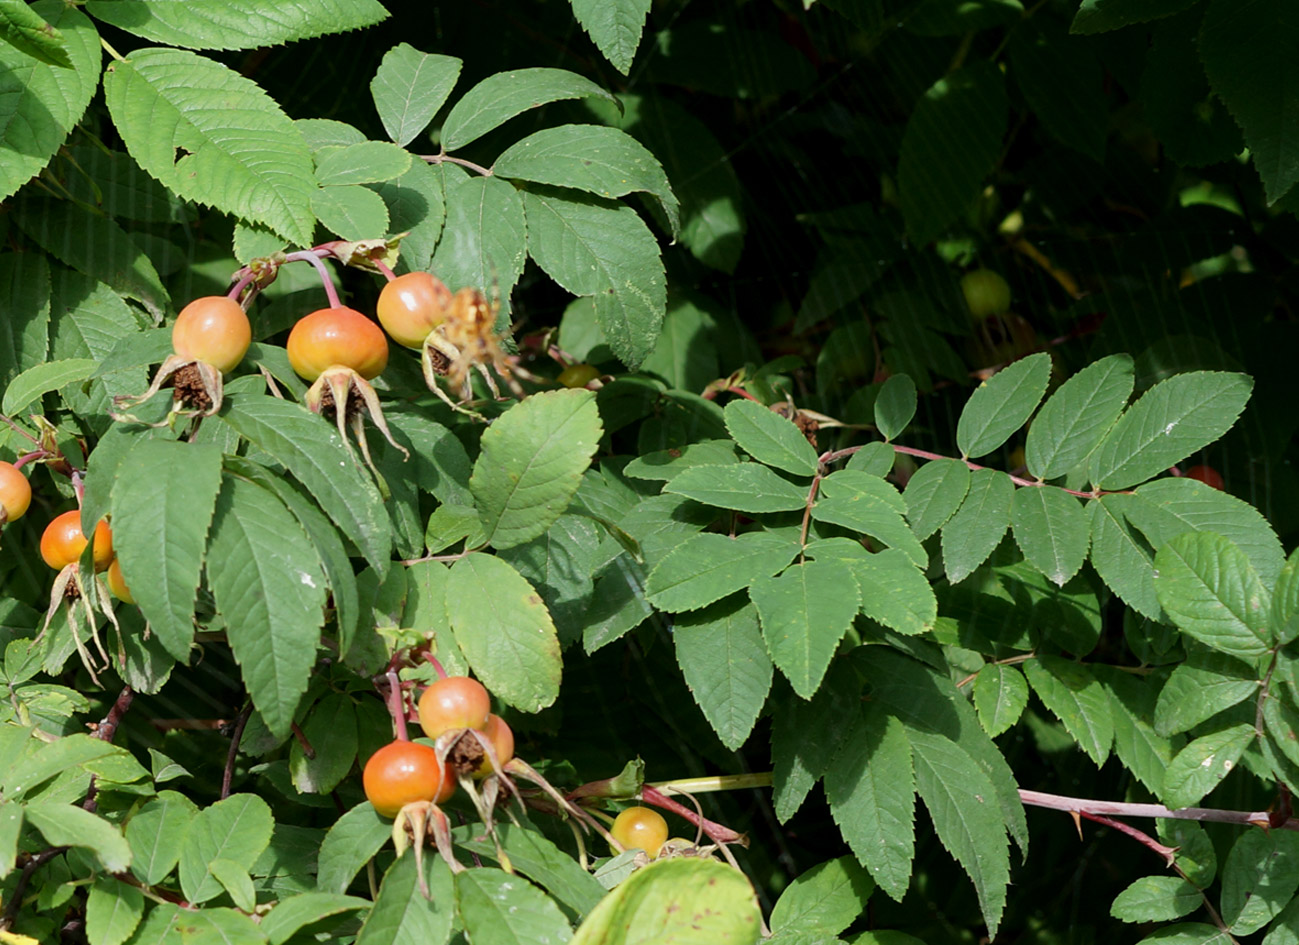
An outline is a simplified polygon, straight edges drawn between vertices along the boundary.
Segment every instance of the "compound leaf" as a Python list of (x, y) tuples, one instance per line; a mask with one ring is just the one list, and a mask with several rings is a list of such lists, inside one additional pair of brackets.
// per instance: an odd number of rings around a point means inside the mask
[(799, 544), (792, 539), (763, 532), (751, 532), (734, 537), (711, 533), (694, 535), (683, 540), (651, 570), (646, 580), (645, 592), (648, 602), (659, 609), (674, 613), (698, 609), (752, 584), (757, 579), (769, 576), (784, 568), (799, 551)]

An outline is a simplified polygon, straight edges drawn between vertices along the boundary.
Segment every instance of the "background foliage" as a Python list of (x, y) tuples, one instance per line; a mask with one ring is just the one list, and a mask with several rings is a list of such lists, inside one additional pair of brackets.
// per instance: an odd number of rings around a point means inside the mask
[[(0, 650), (7, 696), (0, 736), (0, 934), (73, 941), (516, 941), (589, 939), (697, 884), (712, 862), (687, 857), (632, 875), (614, 896), (578, 866), (570, 832), (550, 817), (502, 831), (522, 884), (491, 866), (495, 852), (468, 823), (453, 838), (489, 865), (454, 875), (437, 858), (393, 860), (389, 827), (363, 802), (357, 766), (393, 734), (374, 682), (395, 650), (431, 636), (441, 662), (485, 681), (519, 736), (520, 753), (565, 789), (612, 776), (639, 757), (648, 782), (772, 772), (772, 786), (699, 796), (706, 817), (749, 835), (723, 911), (753, 941), (753, 896), (779, 943), (1134, 940), (1299, 941), (1299, 850), (1288, 820), (1295, 765), (1296, 499), (1289, 365), (1296, 347), (1292, 55), (1299, 29), (1284, 0), (875, 0), (421, 4), (5, 0), (0, 3), (0, 145), (3, 459), (29, 452), (32, 435), (53, 455), (28, 467), (37, 498), (0, 542)], [(291, 324), (325, 302), (311, 267), (289, 264), (250, 308), (255, 340), (217, 415), (190, 430), (113, 422), (112, 397), (139, 394), (170, 347), (170, 319), (192, 297), (224, 292), (238, 267), (286, 248), (403, 234), (399, 267), (490, 291), (529, 371), (559, 375), (538, 332), (605, 375), (596, 393), (540, 383), (524, 402), (484, 405), (490, 426), (451, 412), (425, 388), (416, 355), (397, 349), (377, 386), (401, 453), (374, 442), (378, 479), (354, 461), (332, 425), (307, 412), (282, 347)], [(92, 616), (110, 660), (95, 652), (84, 609), (46, 621), (51, 578), (34, 553), (46, 521), (76, 501), (86, 526), (108, 514), (136, 606)], [(1021, 805), (1022, 791), (1243, 812), (1235, 823), (1131, 821), (1147, 837)], [(958, 280), (975, 267), (999, 271), (1012, 289), (1012, 310), (972, 319)], [(379, 278), (335, 267), (347, 303), (373, 312)], [(1193, 464), (1221, 471), (1225, 492), (1181, 475)]]

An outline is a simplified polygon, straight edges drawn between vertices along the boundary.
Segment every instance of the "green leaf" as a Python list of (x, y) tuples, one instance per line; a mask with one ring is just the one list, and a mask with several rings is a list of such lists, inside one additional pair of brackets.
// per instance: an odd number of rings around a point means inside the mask
[(953, 516), (965, 500), (970, 484), (970, 468), (963, 462), (951, 459), (938, 459), (925, 463), (908, 481), (904, 495), (907, 505), (907, 516), (918, 539), (923, 541), (933, 534)]
[(915, 383), (907, 374), (897, 374), (887, 379), (877, 395), (874, 406), (875, 423), (877, 428), (886, 441), (891, 441), (903, 431), (914, 416), (917, 404), (916, 388)]
[(593, 296), (598, 323), (615, 355), (631, 370), (637, 369), (653, 349), (666, 310), (666, 290), (663, 266), (655, 238), (638, 214), (625, 204), (534, 186), (522, 193), (527, 220), (528, 250), (541, 268), (566, 290), (580, 296)]
[(891, 484), (878, 477), (860, 470), (844, 469), (827, 476), (821, 483), (820, 496), (812, 508), (812, 519), (846, 527), (862, 533), (902, 552), (919, 568), (928, 565), (927, 554), (902, 516), (907, 503)]
[(736, 465), (713, 466), (694, 466), (685, 470), (665, 484), (663, 492), (683, 496), (707, 505), (753, 514), (801, 510), (807, 505), (808, 494), (806, 488), (800, 488), (759, 463), (741, 463)]
[(1097, 361), (1068, 379), (1047, 399), (1029, 429), (1025, 446), (1026, 463), (1030, 473), (1042, 480), (1053, 479), (1065, 474), (1082, 462), (1101, 440), (1117, 418), (1131, 395), (1135, 381), (1132, 357), (1119, 353)]
[(880, 441), (865, 444), (850, 457), (844, 469), (865, 472), (880, 478), (886, 478), (893, 470), (897, 456), (895, 449), (891, 444)]
[(651, 0), (569, 0), (576, 18), (608, 61), (623, 75), (628, 75), (637, 48), (640, 42), (645, 21), (651, 6)]
[(1180, 629), (1201, 642), (1223, 653), (1248, 659), (1259, 657), (1267, 652), (1272, 641), (1266, 626), (1270, 597), (1243, 552), (1222, 536), (1209, 532), (1180, 534), (1159, 550), (1155, 557), (1155, 589), (1161, 605)]
[(12, 803), (0, 807), (0, 879), (7, 877), (14, 867), (18, 850), (18, 842), (22, 829), (23, 818), (21, 805)]
[(1199, 38), (1199, 53), (1214, 92), (1223, 100), (1243, 132), (1255, 168), (1262, 181), (1269, 205), (1283, 197), (1299, 179), (1299, 148), (1277, 131), (1299, 118), (1299, 109), (1290, 91), (1296, 78), (1293, 64), (1285, 52), (1299, 42), (1299, 29), (1285, 0), (1242, 0), (1236, 3), (1211, 0), (1206, 7)]
[(407, 145), (425, 129), (446, 100), (459, 77), (463, 62), (455, 57), (424, 53), (405, 43), (400, 43), (386, 53), (370, 85), (371, 94), (385, 130), (393, 141), (402, 146)]
[(1157, 821), (1157, 833), (1161, 842), (1177, 848), (1175, 862), (1191, 883), (1201, 889), (1207, 889), (1212, 883), (1216, 875), (1217, 859), (1213, 842), (1201, 824), (1191, 821), (1170, 819)]
[(1016, 840), (1021, 850), (1027, 853), (1028, 832), (1023, 809), (1012, 772), (1002, 753), (983, 730), (967, 697), (957, 689), (946, 669), (940, 672), (890, 648), (871, 646), (855, 650), (854, 666), (871, 688), (871, 697), (913, 729), (920, 728), (937, 733), (953, 741), (978, 764), (992, 782), (1004, 826)]
[(1012, 74), (1034, 113), (1052, 137), (1098, 162), (1103, 161), (1109, 120), (1109, 107), (1106, 97), (1104, 69), (1088, 40), (1069, 35), (1062, 21), (1051, 18), (1027, 18), (1012, 32), (1008, 50)]
[[(560, 902), (579, 915), (589, 913), (604, 895), (605, 890), (591, 874), (582, 869), (571, 855), (534, 830), (503, 823), (496, 825), (497, 836), (514, 869), (541, 885)], [(495, 860), (499, 854), (494, 842), (472, 826), (466, 826), (452, 831), (456, 845), (484, 857)]]
[(1255, 696), (1259, 692), (1260, 683), (1254, 670), (1250, 665), (1235, 658), (1195, 648), (1190, 651), (1186, 662), (1176, 666), (1160, 691), (1154, 717), (1155, 730), (1166, 736), (1188, 731), (1216, 714)]
[(357, 185), (327, 187), (316, 191), (311, 198), (311, 208), (321, 224), (340, 238), (354, 240), (381, 238), (388, 230), (389, 226), (387, 207), (382, 198), (372, 190)]
[(1284, 563), (1284, 553), (1273, 527), (1256, 508), (1241, 499), (1188, 477), (1165, 477), (1142, 485), (1134, 493), (1145, 501), (1130, 503), (1127, 513), (1129, 519), (1146, 537), (1154, 548), (1159, 548), (1178, 535), (1190, 531), (1213, 532), (1227, 538), (1243, 551), (1265, 585), (1275, 585)]
[[(679, 390), (701, 390), (717, 378), (719, 371), (717, 348), (713, 340), (718, 328), (717, 320), (708, 302), (698, 297), (670, 297), (661, 332), (650, 354), (642, 364), (640, 371), (663, 379), (671, 388)], [(600, 332), (598, 344), (607, 341)]]
[[(47, 361), (49, 342), (51, 283), (48, 263), (41, 254), (23, 253), (0, 253), (0, 303), (7, 316), (0, 324), (0, 387), (8, 388), (20, 372), (37, 366)], [(0, 167), (4, 157), (0, 156)]]
[(760, 629), (757, 612), (751, 603), (722, 602), (708, 608), (677, 618), (673, 634), (677, 661), (693, 697), (721, 741), (728, 749), (737, 750), (745, 743), (763, 707), (772, 683), (773, 669)]
[(632, 134), (662, 161), (681, 205), (682, 226), (679, 240), (701, 262), (716, 269), (733, 273), (741, 255), (746, 225), (742, 187), (727, 154), (707, 124), (689, 110), (664, 96), (653, 94), (643, 96), (620, 92), (623, 114), (605, 102), (589, 103), (606, 121)]
[(752, 885), (742, 873), (712, 859), (674, 858), (657, 861), (633, 873), (590, 912), (574, 934), (569, 945), (633, 945), (649, 935), (662, 942), (676, 941), (686, 945), (724, 942), (728, 945), (756, 945), (760, 937), (761, 915)]
[(841, 639), (851, 625), (860, 604), (851, 569), (844, 563), (831, 558), (792, 565), (778, 577), (759, 577), (750, 584), (749, 592), (761, 619), (762, 632), (773, 662), (789, 680), (795, 692), (809, 700), (817, 690)]
[(399, 178), (371, 186), (383, 198), (388, 210), (390, 227), (395, 232), (407, 232), (401, 243), (401, 260), (408, 271), (428, 271), (443, 225), (446, 211), (443, 176), (421, 160), (415, 160), (407, 172)]
[(204, 562), (208, 533), (221, 484), (221, 452), (213, 445), (141, 439), (117, 466), (112, 497), (114, 547), (121, 563), (123, 578), (165, 649), (179, 661), (187, 662), (194, 633), (194, 606)]
[[(16, 798), (45, 781), (71, 768), (78, 767), (119, 751), (112, 746), (82, 733), (78, 733), (43, 745), (24, 757), (22, 765), (10, 769), (1, 784), (7, 798)], [(6, 648), (11, 673), (14, 660), (12, 649)]]
[(449, 615), (455, 638), (478, 678), (499, 698), (522, 711), (534, 713), (551, 704), (558, 694), (561, 670), (560, 646), (548, 611), (532, 586), (509, 563), (488, 554), (474, 554), (457, 561), (451, 569), (446, 590)]
[(608, 126), (570, 124), (541, 130), (517, 142), (501, 154), (492, 166), (493, 173), (501, 177), (582, 190), (606, 198), (620, 197), (635, 192), (645, 192), (654, 197), (667, 218), (671, 233), (676, 236), (680, 227), (678, 202), (661, 165), (651, 152), (625, 132)]
[(117, 873), (126, 870), (131, 862), (131, 848), (117, 827), (78, 806), (52, 800), (41, 799), (25, 802), (24, 817), (27, 824), (36, 829), (50, 846), (69, 846), (88, 850), (108, 873)]
[(427, 893), (420, 887), (415, 857), (409, 854), (396, 860), (385, 873), (377, 896), (356, 940), (356, 945), (447, 945), (456, 916), (454, 878), (446, 863), (439, 856), (425, 856), (422, 863)]
[(252, 912), (256, 906), (256, 895), (251, 878), (244, 867), (228, 859), (218, 857), (208, 864), (209, 871), (231, 897), (232, 900), (241, 911)]
[(1141, 0), (1137, 3), (1130, 0), (1083, 0), (1071, 26), (1071, 33), (1098, 33), (1114, 30), (1130, 24), (1145, 22), (1175, 14), (1193, 5), (1198, 0)]
[(1011, 666), (987, 663), (978, 671), (973, 684), (973, 700), (981, 724), (989, 736), (995, 737), (1006, 731), (1018, 721), (1028, 701), (1029, 692), (1027, 683), (1022, 672)]
[(270, 842), (274, 823), (269, 806), (259, 797), (249, 794), (235, 794), (201, 811), (191, 822), (180, 850), (180, 883), (187, 899), (195, 903), (205, 902), (222, 894), (224, 888), (208, 869), (212, 861), (220, 858), (242, 863), (253, 863)]
[(860, 611), (868, 617), (903, 634), (916, 635), (931, 630), (937, 617), (937, 603), (932, 587), (926, 577), (905, 554), (895, 549), (889, 549), (876, 553), (869, 552), (856, 541), (840, 538), (832, 538), (809, 543), (804, 550), (807, 556), (818, 559), (838, 559), (849, 565), (860, 590)]
[(1247, 402), (1253, 383), (1248, 376), (1222, 372), (1201, 371), (1177, 375), (1155, 385), (1128, 409), (1111, 428), (1091, 455), (1090, 480), (1098, 488), (1109, 490), (1126, 489), (1156, 475), (1222, 436), (1234, 423)]
[(116, 879), (101, 877), (95, 880), (87, 895), (85, 921), (87, 938), (98, 945), (119, 945), (132, 935), (139, 924), (144, 912), (144, 895), (138, 888)]
[(734, 538), (712, 533), (695, 535), (682, 541), (651, 570), (647, 578), (645, 590), (647, 601), (658, 609), (673, 613), (699, 609), (734, 592), (750, 586), (757, 579), (770, 576), (783, 569), (800, 550), (797, 541), (765, 532), (749, 532)]
[(332, 791), (348, 773), (357, 759), (358, 740), (356, 714), (352, 699), (341, 693), (333, 693), (320, 700), (312, 710), (302, 728), (307, 743), (313, 746), (314, 758), (308, 758), (300, 740), (295, 739), (290, 746), (290, 770), (294, 786), (301, 793), (327, 794)]
[(1166, 620), (1155, 592), (1152, 550), (1128, 520), (1126, 513), (1140, 500), (1131, 495), (1107, 495), (1089, 504), (1091, 548), (1090, 559), (1100, 577), (1130, 608), (1154, 621)]
[(349, 911), (370, 908), (371, 904), (368, 900), (356, 897), (323, 892), (305, 892), (300, 894), (281, 898), (270, 912), (262, 916), (259, 927), (271, 945), (281, 945), (290, 940), (297, 931), (321, 919)]
[(900, 902), (909, 885), (914, 851), (914, 815), (915, 791), (912, 767), (912, 751), (902, 722), (869, 703), (853, 711), (851, 733), (825, 773), (825, 792), (834, 819), (857, 859), (867, 867), (875, 881), (893, 899)]
[[(134, 51), (129, 60), (114, 63), (104, 76), (105, 101), (130, 154), (142, 167), (179, 196), (271, 228), (296, 245), (310, 245), (314, 221), (310, 206), (315, 185), (310, 155), (300, 130), (258, 86), (222, 64), (183, 50), (147, 49)], [(265, 142), (274, 140), (276, 148), (268, 150)], [(249, 35), (241, 26), (239, 35)]]
[(169, 923), (169, 932), (183, 931), (180, 941), (187, 945), (263, 945), (265, 938), (252, 918), (242, 912), (229, 908), (209, 908), (202, 910), (185, 910), (183, 919)]
[(1203, 902), (1200, 891), (1181, 877), (1171, 876), (1145, 876), (1133, 882), (1118, 895), (1111, 906), (1110, 914), (1115, 918), (1128, 922), (1169, 921), (1189, 914), (1199, 908)]
[(565, 510), (578, 488), (583, 471), (588, 467), (603, 432), (593, 393), (581, 389), (537, 393), (509, 409), (482, 435), (482, 449), (469, 482), (488, 542), (501, 549), (521, 544), (545, 532)]
[(773, 769), (773, 799), (777, 819), (785, 823), (798, 811), (811, 789), (827, 770), (852, 733), (862, 706), (862, 684), (851, 663), (841, 660), (832, 664), (824, 682), (811, 701), (785, 697), (781, 711), (772, 712), (771, 749)]
[(447, 171), (443, 165), (446, 209), (444, 233), (432, 257), (431, 268), (452, 289), (467, 286), (487, 290), (496, 285), (502, 299), (508, 299), (510, 291), (522, 272), (528, 247), (528, 237), (523, 204), (518, 191), (506, 181), (494, 177), (470, 176)]
[(728, 403), (724, 411), (726, 428), (736, 443), (757, 461), (799, 476), (814, 476), (818, 469), (817, 453), (806, 438), (791, 421), (758, 403), (747, 399), (737, 398)]
[(329, 829), (320, 845), (318, 860), (317, 886), (322, 892), (342, 895), (365, 865), (391, 838), (391, 822), (377, 813), (368, 801), (363, 801), (339, 817)]
[(611, 93), (580, 75), (560, 69), (544, 68), (531, 68), (498, 73), (483, 80), (468, 91), (450, 110), (441, 128), (441, 144), (447, 150), (458, 149), (519, 114), (554, 101), (591, 97), (605, 99), (617, 106), (617, 100)]
[(981, 457), (1000, 447), (1009, 437), (1023, 426), (1041, 401), (1050, 375), (1051, 363), (1049, 355), (1040, 352), (1017, 361), (1000, 371), (974, 391), (963, 410), (957, 426), (957, 443), (963, 459)]
[(50, 254), (71, 268), (111, 287), (117, 294), (140, 301), (156, 320), (160, 320), (169, 303), (168, 295), (152, 262), (128, 234), (113, 219), (92, 213), (73, 202), (30, 196), (15, 202), (13, 217), (19, 228)]
[(917, 244), (927, 244), (938, 237), (969, 208), (999, 156), (1008, 120), (1009, 109), (1004, 77), (991, 61), (979, 61), (945, 75), (930, 87), (910, 115), (901, 143), (898, 177), (901, 205), (908, 233)]
[(467, 935), (476, 945), (552, 945), (566, 940), (570, 935), (570, 927), (556, 903), (535, 886), (499, 869), (484, 867), (460, 872), (455, 878), (457, 912)]
[(1173, 757), (1183, 744), (1183, 739), (1177, 736), (1169, 737), (1156, 732), (1153, 725), (1157, 698), (1151, 678), (1122, 672), (1115, 667), (1101, 666), (1092, 669), (1110, 694), (1114, 727), (1114, 751), (1121, 763), (1156, 796), (1162, 794), (1165, 774)]
[(1299, 549), (1296, 549), (1289, 557), (1276, 580), (1268, 622), (1269, 633), (1281, 644), (1287, 644), (1299, 636)]
[(1299, 836), (1285, 830), (1271, 831), (1254, 830), (1239, 833), (1223, 866), (1221, 902), (1222, 919), (1234, 935), (1247, 935), (1262, 929), (1288, 904), (1299, 886)]
[(24, 0), (1, 0), (0, 5), (0, 39), (46, 64), (66, 68), (72, 68), (65, 38), (59, 30), (51, 25)]
[(824, 861), (806, 871), (785, 888), (771, 913), (770, 924), (773, 933), (822, 931), (832, 937), (843, 931), (860, 915), (875, 885), (868, 875), (852, 857), (845, 857)]
[(1196, 739), (1188, 744), (1176, 755), (1166, 771), (1161, 799), (1172, 810), (1196, 804), (1233, 769), (1246, 749), (1257, 736), (1253, 723), (1236, 725)]
[(995, 800), (995, 789), (985, 772), (958, 744), (932, 732), (908, 727), (906, 735), (912, 750), (916, 789), (929, 811), (937, 834), (944, 847), (956, 858), (973, 881), (990, 937), (994, 936), (1005, 906), (1005, 890), (1010, 881), (1008, 844), (1002, 819)]
[(325, 587), (320, 560), (301, 527), (275, 495), (244, 480), (227, 477), (218, 496), (209, 547), (209, 559), (222, 564), (207, 571), (218, 612), (225, 616), (228, 640), (254, 704), (273, 734), (286, 736), (316, 659), (324, 615)]
[(1005, 473), (988, 469), (980, 469), (971, 473), (969, 492), (959, 510), (942, 528), (941, 541), (945, 570), (949, 581), (954, 584), (962, 581), (984, 562), (1000, 542), (1009, 524), (1015, 489), (1010, 479)]
[(390, 143), (378, 141), (366, 141), (327, 150), (316, 156), (316, 179), (321, 186), (325, 188), (359, 184), (378, 183), (399, 178), (409, 170), (413, 162), (413, 158), (409, 151)]
[(386, 573), (391, 544), (391, 525), (381, 497), (368, 475), (350, 459), (347, 448), (332, 425), (295, 404), (271, 396), (229, 398), (221, 417), (242, 436), (270, 455), (297, 478), (344, 534), (358, 546), (369, 564), (381, 574)]
[(1087, 520), (1079, 501), (1063, 491), (1047, 486), (1036, 488), (1021, 488), (1016, 490), (1012, 503), (1011, 522), (1014, 539), (1027, 560), (1058, 586), (1063, 586), (1079, 571), (1088, 553), (1089, 530)]
[(67, 385), (84, 381), (95, 373), (99, 365), (96, 360), (75, 358), (48, 362), (32, 367), (15, 377), (5, 389), (0, 412), (10, 415), (18, 414), (46, 393), (58, 390)]
[(631, 460), (623, 470), (624, 475), (633, 478), (668, 482), (684, 471), (695, 466), (732, 466), (742, 462), (736, 451), (734, 443), (729, 440), (704, 440), (682, 447), (645, 453)]
[(251, 49), (363, 28), (384, 20), (389, 15), (378, 0), (316, 0), (312, 3), (271, 8), (254, 0), (188, 0), (178, 3), (173, 0), (88, 0), (87, 10), (95, 17), (131, 33), (156, 42), (193, 49)]
[(198, 813), (198, 807), (186, 795), (173, 791), (160, 791), (157, 796), (149, 801), (126, 823), (125, 835), (132, 851), (131, 871), (141, 882), (151, 886), (161, 883), (178, 863), (183, 841), (191, 823)]
[[(3, 31), (10, 42), (0, 44), (0, 94), (4, 103), (0, 110), (0, 199), (8, 198), (45, 166), (83, 115), (96, 89), (101, 53), (98, 36), (90, 20), (79, 10), (54, 0), (43, 0), (34, 4), (6, 2), (0, 22), (9, 27)], [(60, 59), (53, 36), (41, 29), (46, 22), (62, 39), (61, 54), (72, 66), (50, 64), (32, 56), (27, 50), (37, 47), (47, 50), (47, 55)], [(21, 47), (12, 44), (17, 36), (25, 36)]]
[(1023, 669), (1027, 680), (1043, 703), (1063, 724), (1066, 730), (1099, 768), (1108, 756), (1113, 740), (1112, 704), (1110, 698), (1085, 665), (1056, 656), (1042, 655), (1025, 663)]
[(1245, 149), (1244, 137), (1223, 100), (1212, 92), (1200, 55), (1198, 36), (1204, 10), (1192, 8), (1183, 15), (1171, 17), (1155, 25), (1139, 88), (1140, 103), (1147, 122), (1170, 159), (1182, 164), (1198, 167), (1229, 160)]

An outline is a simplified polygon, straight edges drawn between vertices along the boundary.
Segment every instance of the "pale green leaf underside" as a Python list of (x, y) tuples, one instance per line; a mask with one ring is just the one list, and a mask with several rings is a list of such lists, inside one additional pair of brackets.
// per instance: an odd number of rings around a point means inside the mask
[(1169, 808), (1176, 809), (1196, 804), (1234, 768), (1247, 747), (1258, 736), (1252, 724), (1241, 724), (1196, 739), (1188, 744), (1174, 757), (1165, 774), (1164, 787), (1161, 799)]
[(179, 196), (271, 228), (295, 244), (310, 245), (314, 219), (310, 206), (315, 185), (311, 157), (300, 130), (257, 85), (221, 64), (184, 50), (147, 49), (134, 52), (128, 61), (115, 63), (104, 76), (105, 100), (129, 152), (142, 167)]
[(944, 565), (949, 580), (954, 584), (966, 578), (989, 556), (999, 543), (1009, 524), (1015, 488), (1007, 474), (995, 470), (981, 469), (972, 472), (969, 490), (959, 510), (943, 527), (941, 537)]
[(720, 605), (677, 618), (673, 635), (678, 663), (691, 693), (724, 745), (734, 751), (744, 744), (765, 702), (773, 677), (773, 667), (762, 638), (756, 610), (747, 602), (737, 608)]
[(88, 0), (87, 10), (95, 17), (148, 40), (191, 49), (251, 49), (368, 27), (385, 19), (389, 15), (379, 0), (317, 0), (269, 5), (259, 0)]
[(1058, 586), (1063, 586), (1081, 567), (1088, 552), (1088, 527), (1086, 515), (1078, 499), (1058, 489), (1045, 487), (1017, 489), (1012, 504), (1011, 521), (1014, 538), (1027, 560)]

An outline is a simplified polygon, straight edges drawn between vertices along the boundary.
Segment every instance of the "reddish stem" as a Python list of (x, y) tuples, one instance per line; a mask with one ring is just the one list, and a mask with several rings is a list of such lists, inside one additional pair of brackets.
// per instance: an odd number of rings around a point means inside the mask
[(1175, 848), (1159, 843), (1156, 839), (1126, 823), (1103, 816), (1080, 811), (1077, 815), (1083, 818), (1109, 827), (1134, 839), (1161, 857), (1169, 867), (1174, 863)]
[(305, 756), (309, 760), (314, 760), (316, 756), (316, 752), (300, 727), (295, 721), (290, 725), (292, 733), (299, 744)]
[(244, 273), (228, 292), (226, 297), (239, 302), (240, 296), (246, 287), (257, 280), (258, 276), (252, 269), (245, 269)]
[(247, 723), (251, 715), (253, 707), (250, 701), (241, 711), (237, 717), (231, 737), (231, 741), (222, 778), (220, 797), (222, 801), (230, 795), (234, 770), (239, 746)]
[(342, 307), (330, 273), (324, 265), (319, 252), (314, 250), (290, 253), (286, 255), (285, 261), (307, 261), (316, 269), (324, 287), (329, 303), (329, 307), (334, 309)]
[(385, 277), (386, 281), (393, 281), (396, 277), (395, 273), (383, 260), (376, 258), (372, 258), (371, 262)]
[[(1101, 801), (1057, 795), (1021, 789), (1018, 793), (1023, 804), (1081, 814), (1120, 817), (1145, 817), (1161, 819), (1174, 819), (1262, 826), (1269, 825), (1271, 819), (1268, 811), (1242, 811), (1196, 808), (1185, 808), (1174, 810), (1158, 804)], [(1289, 818), (1282, 823), (1271, 826), (1282, 829), (1299, 830), (1299, 819)]]
[(684, 818), (701, 829), (716, 843), (738, 843), (747, 844), (747, 838), (731, 829), (701, 816), (695, 811), (683, 806), (649, 785), (642, 786), (640, 798), (645, 802), (672, 812)]
[(395, 670), (389, 669), (385, 675), (389, 686), (388, 701), (388, 708), (394, 720), (397, 739), (401, 741), (410, 741), (406, 721), (406, 707), (400, 681)]
[(15, 469), (20, 469), (29, 462), (55, 455), (44, 449), (39, 449), (25, 454), (17, 458), (12, 464)]
[(426, 653), (425, 658), (433, 667), (439, 679), (447, 679), (448, 675), (441, 663), (435, 656), (430, 653)]

